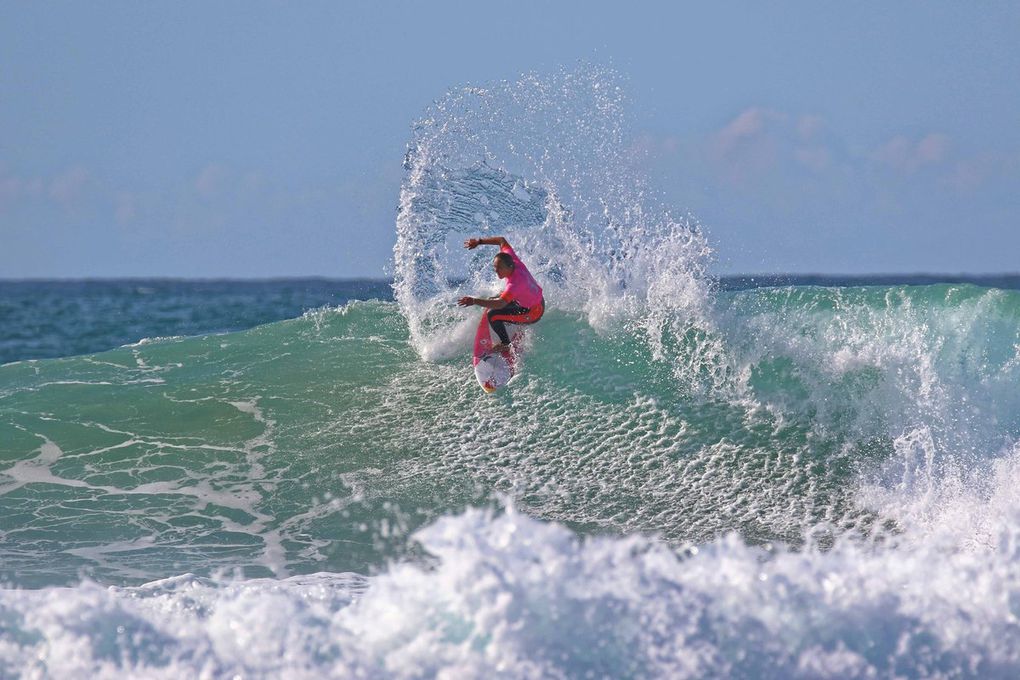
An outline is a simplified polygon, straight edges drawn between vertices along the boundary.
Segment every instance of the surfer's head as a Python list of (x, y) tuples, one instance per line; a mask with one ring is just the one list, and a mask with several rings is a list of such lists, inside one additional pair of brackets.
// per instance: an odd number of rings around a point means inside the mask
[(515, 266), (512, 257), (507, 253), (501, 252), (495, 255), (493, 263), (494, 268), (499, 278), (507, 278), (513, 273)]

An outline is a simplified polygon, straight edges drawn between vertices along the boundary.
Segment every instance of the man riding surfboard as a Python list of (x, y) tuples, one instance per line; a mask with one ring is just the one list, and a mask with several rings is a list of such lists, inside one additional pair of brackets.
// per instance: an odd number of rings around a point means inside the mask
[(530, 324), (537, 322), (544, 314), (544, 301), (542, 289), (516, 254), (506, 239), (500, 236), (482, 238), (469, 238), (464, 243), (465, 247), (472, 250), (479, 245), (498, 245), (501, 251), (494, 256), (493, 267), (498, 277), (506, 280), (505, 288), (499, 296), (494, 298), (478, 298), (467, 296), (459, 298), (458, 306), (478, 305), (487, 308), (486, 316), (490, 326), (500, 339), (500, 344), (494, 345), (491, 351), (502, 352), (510, 349), (510, 340), (505, 323)]

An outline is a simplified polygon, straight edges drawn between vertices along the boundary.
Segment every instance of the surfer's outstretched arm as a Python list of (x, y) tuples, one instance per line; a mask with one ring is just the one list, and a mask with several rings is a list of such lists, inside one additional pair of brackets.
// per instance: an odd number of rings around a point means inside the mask
[(494, 245), (502, 247), (505, 246), (509, 246), (509, 242), (502, 236), (492, 236), (494, 237), (476, 238), (470, 238), (464, 241), (464, 246), (469, 249), (473, 249), (480, 245)]
[(470, 306), (475, 305), (491, 309), (501, 309), (507, 306), (510, 302), (499, 297), (493, 298), (477, 298), (466, 296), (458, 300), (458, 306)]

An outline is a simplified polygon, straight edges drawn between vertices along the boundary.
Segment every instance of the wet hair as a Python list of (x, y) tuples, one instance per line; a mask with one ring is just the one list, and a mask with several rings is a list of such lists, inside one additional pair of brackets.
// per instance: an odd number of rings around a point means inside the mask
[(512, 271), (515, 267), (513, 259), (509, 254), (504, 252), (501, 252), (495, 255), (495, 259), (501, 262), (503, 265), (509, 267)]

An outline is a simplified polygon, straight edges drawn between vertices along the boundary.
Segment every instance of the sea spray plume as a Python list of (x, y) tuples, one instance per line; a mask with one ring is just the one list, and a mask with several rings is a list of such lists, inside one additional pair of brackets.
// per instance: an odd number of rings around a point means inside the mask
[(517, 80), (452, 90), (434, 103), (414, 126), (405, 161), (407, 173), (401, 190), (394, 252), (395, 296), (408, 323), (413, 347), (426, 359), (448, 358), (464, 351), (474, 315), (453, 308), (451, 301), (461, 294), (494, 289), (487, 252), (465, 253), (460, 244), (467, 235), (501, 233), (512, 241), (546, 291), (550, 309), (583, 314), (599, 332), (627, 332), (643, 336), (653, 357), (673, 364), (681, 389), (696, 392), (720, 388), (728, 382), (728, 369), (708, 312), (711, 290), (706, 270), (712, 252), (694, 219), (674, 216), (659, 201), (638, 170), (627, 137), (626, 103), (619, 77), (609, 69), (590, 65), (548, 76), (528, 75)]

